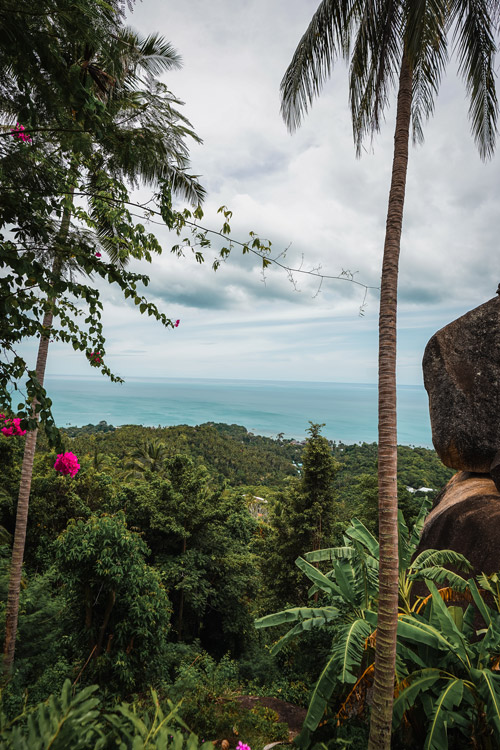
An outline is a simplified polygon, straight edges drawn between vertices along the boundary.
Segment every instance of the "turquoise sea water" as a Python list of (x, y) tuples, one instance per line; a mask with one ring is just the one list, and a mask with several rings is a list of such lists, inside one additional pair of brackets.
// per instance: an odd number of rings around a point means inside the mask
[[(95, 424), (102, 420), (117, 426), (124, 424), (141, 424), (146, 426), (195, 425), (209, 421), (240, 424), (256, 434), (274, 437), (282, 431), (287, 438), (305, 439), (309, 421), (326, 424), (323, 433), (327, 438), (348, 443), (377, 441), (377, 389), (375, 384), (355, 384), (312, 382), (188, 379), (128, 378), (125, 384), (114, 384), (104, 379), (68, 379), (53, 377), (47, 378), (46, 385), (53, 402), (53, 412), (59, 426)], [(432, 446), (427, 397), (422, 386), (401, 386), (398, 390), (398, 444)]]

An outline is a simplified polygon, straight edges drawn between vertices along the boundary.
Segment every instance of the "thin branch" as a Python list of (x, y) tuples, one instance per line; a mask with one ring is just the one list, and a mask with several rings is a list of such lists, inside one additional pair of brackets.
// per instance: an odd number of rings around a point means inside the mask
[[(205, 227), (195, 222), (184, 219), (186, 225), (219, 237), (234, 244), (244, 248), (255, 255), (261, 258), (266, 258), (270, 262), (288, 272), (299, 273), (324, 279), (335, 280), (343, 280), (360, 286), (366, 290), (373, 289), (379, 289), (379, 287), (365, 284), (355, 279), (353, 272), (344, 270), (338, 275), (332, 275), (321, 273), (315, 269), (309, 270), (302, 269), (302, 262), (300, 268), (292, 268), (281, 263), (278, 258), (282, 256), (283, 252), (276, 256), (276, 258), (267, 256), (251, 247), (246, 243), (234, 239), (230, 239), (222, 232)], [(161, 212), (144, 206), (138, 203), (116, 199), (100, 195), (99, 199), (116, 203), (121, 203), (138, 208), (143, 209), (152, 214), (161, 216)], [(94, 195), (86, 192), (75, 193), (75, 195), (86, 197)], [(154, 223), (165, 226), (164, 222), (155, 222), (151, 220)]]

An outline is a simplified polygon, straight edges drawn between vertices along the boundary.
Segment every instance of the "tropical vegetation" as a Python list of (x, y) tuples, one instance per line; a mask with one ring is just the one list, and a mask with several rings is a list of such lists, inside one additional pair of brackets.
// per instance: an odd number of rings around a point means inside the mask
[[(305, 570), (319, 576), (333, 548), (356, 548), (371, 572), (361, 607), (376, 613), (376, 541), (370, 530), (377, 518), (356, 471), (376, 481), (375, 445), (330, 444), (321, 436), (319, 425), (310, 426), (303, 444), (253, 435), (237, 425), (208, 424), (195, 427), (147, 428), (133, 425), (117, 428), (103, 424), (62, 431), (62, 448), (77, 456), (81, 468), (74, 477), (55, 472), (56, 451), (41, 428), (35, 456), (25, 560), (20, 595), (20, 621), (14, 673), (3, 693), (4, 727), (19, 715), (11, 731), (24, 732), (24, 721), (49, 694), (59, 695), (67, 678), (74, 684), (73, 692), (97, 684), (104, 713), (126, 701), (141, 718), (150, 711), (149, 688), (153, 688), (166, 715), (167, 698), (179, 705), (178, 714), (201, 739), (245, 737), (253, 749), (288, 736), (275, 711), (264, 706), (243, 709), (241, 695), (265, 696), (307, 707), (309, 695), (331, 655), (331, 631), (326, 628), (303, 629), (300, 646), (290, 637), (274, 655), (271, 630), (254, 628), (254, 619), (292, 606), (325, 608), (325, 591), (309, 591), (290, 563), (293, 554), (303, 557)], [(11, 539), (15, 524), (16, 490), (20, 476), (24, 437), (0, 434), (0, 462), (4, 484), (0, 499), (0, 524), (4, 530), (0, 575), (0, 584), (5, 597)], [(430, 483), (438, 491), (443, 469), (433, 450), (401, 448), (400, 476), (413, 476), (413, 490)], [(322, 505), (310, 502), (314, 485), (327, 497), (336, 523), (323, 523), (322, 550), (310, 551)], [(285, 513), (287, 498), (310, 513), (311, 524), (300, 545), (290, 546), (300, 513)], [(337, 625), (343, 628), (355, 606), (346, 599)], [(418, 516), (422, 498), (408, 491), (411, 516)], [(130, 471), (128, 465), (143, 456), (143, 471)], [(281, 554), (280, 585), (275, 585), (269, 573), (278, 569)], [(346, 485), (353, 487), (350, 500), (343, 495)], [(336, 692), (324, 705), (331, 711)], [(354, 557), (335, 564), (354, 565)], [(152, 454), (162, 461), (147, 463)], [(351, 675), (358, 677), (354, 660)], [(356, 532), (365, 542), (355, 541)]]

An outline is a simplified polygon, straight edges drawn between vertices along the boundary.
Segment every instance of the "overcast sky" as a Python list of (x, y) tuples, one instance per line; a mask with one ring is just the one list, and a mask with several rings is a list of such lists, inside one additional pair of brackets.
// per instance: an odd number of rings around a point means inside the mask
[[(186, 103), (183, 109), (204, 144), (191, 147), (192, 167), (207, 190), (205, 225), (220, 228), (216, 208), (225, 203), (233, 212), (233, 238), (247, 239), (250, 229), (271, 240), (277, 255), (287, 248), (286, 263), (335, 275), (350, 269), (358, 280), (370, 286), (379, 285), (392, 153), (395, 106), (394, 96), (382, 130), (358, 161), (355, 157), (348, 107), (347, 71), (342, 61), (300, 128), (292, 137), (287, 131), (279, 112), (279, 84), (296, 46), (317, 6), (317, 0), (145, 0), (137, 2), (128, 23), (143, 34), (158, 31), (173, 44), (183, 58), (183, 68), (164, 77), (171, 91)], [(237, 251), (217, 273), (190, 258), (176, 259), (168, 252), (175, 239), (155, 226), (166, 253), (146, 270), (152, 278), (149, 294), (169, 317), (182, 321), (176, 330), (166, 330), (120, 298), (119, 292), (105, 291), (108, 364), (121, 376), (196, 377), (376, 382), (378, 293), (370, 290), (364, 316), (359, 315), (364, 289), (343, 281), (324, 281), (318, 294), (318, 281), (296, 273), (296, 290), (283, 270), (268, 268), (264, 282), (258, 260)], [(500, 225), (498, 163), (482, 164), (470, 134), (464, 88), (452, 59), (441, 88), (433, 119), (425, 126), (425, 144), (410, 150), (402, 244), (399, 295), (399, 383), (420, 384), (422, 352), (429, 337), (446, 323), (494, 296), (500, 277), (497, 248)], [(49, 354), (48, 374), (90, 374), (85, 358), (56, 343)]]

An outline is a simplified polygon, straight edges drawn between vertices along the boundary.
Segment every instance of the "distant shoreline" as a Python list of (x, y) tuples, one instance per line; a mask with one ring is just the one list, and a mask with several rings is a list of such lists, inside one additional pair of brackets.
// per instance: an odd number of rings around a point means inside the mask
[[(66, 425), (59, 428), (66, 432), (69, 436), (76, 431), (80, 434), (104, 434), (115, 431), (122, 428), (133, 427), (139, 427), (144, 429), (159, 430), (165, 430), (186, 427), (194, 429), (206, 426), (214, 426), (235, 427), (244, 429), (249, 436), (268, 439), (277, 442), (279, 433), (275, 435), (264, 435), (252, 431), (243, 425), (232, 423), (232, 424), (209, 421), (194, 425), (188, 425), (184, 423), (173, 425), (145, 425), (134, 423), (126, 423), (119, 425), (112, 425), (103, 420), (96, 424), (89, 423), (84, 425)], [(359, 441), (352, 443), (348, 443), (344, 441), (328, 439), (329, 443), (337, 445), (344, 445), (348, 447), (355, 445), (361, 445), (365, 444), (370, 445), (377, 444), (377, 441)], [(281, 439), (285, 442), (300, 445), (305, 445), (306, 441), (306, 436), (302, 440), (284, 435)], [(413, 448), (424, 448), (428, 450), (434, 450), (433, 445), (409, 445), (398, 442), (398, 447)]]
[[(114, 425), (135, 424), (153, 427), (183, 425), (195, 426), (209, 422), (242, 425), (250, 432), (272, 438), (282, 432), (287, 439), (305, 440), (310, 422), (325, 425), (321, 433), (329, 440), (346, 444), (372, 443), (377, 441), (377, 387), (372, 384), (350, 384), (296, 381), (230, 380), (146, 378), (131, 379), (118, 387), (104, 379), (46, 379), (47, 389), (52, 400), (55, 420), (60, 427), (97, 424), (102, 420)], [(427, 395), (422, 386), (403, 386), (398, 389), (398, 444), (432, 447)]]

